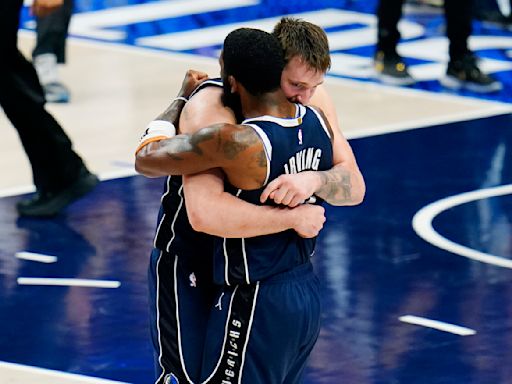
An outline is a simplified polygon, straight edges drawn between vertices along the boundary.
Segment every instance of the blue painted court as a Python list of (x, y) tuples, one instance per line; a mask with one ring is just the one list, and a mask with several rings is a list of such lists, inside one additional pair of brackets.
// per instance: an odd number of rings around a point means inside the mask
[[(357, 207), (327, 207), (327, 223), (319, 238), (314, 263), (323, 285), (323, 320), (321, 334), (308, 366), (305, 384), (506, 384), (512, 381), (512, 114), (502, 115), (352, 139), (351, 144), (368, 186), (365, 202)], [(103, 181), (97, 189), (55, 219), (43, 220), (16, 217), (15, 203), (23, 196), (0, 197), (0, 361), (134, 384), (152, 383), (153, 371), (149, 327), (146, 273), (164, 180), (133, 176)], [(122, 1), (78, 1), (72, 35), (85, 39), (169, 52), (216, 57), (225, 31), (255, 20), (268, 19), (262, 26), (272, 25), (281, 15), (306, 13), (325, 28), (332, 40), (333, 66), (329, 76), (372, 82), (368, 69), (373, 52), (372, 40), (363, 40), (375, 26), (374, 1), (290, 1), (224, 0), (210, 3), (212, 9), (191, 14), (180, 10), (200, 2), (174, 0), (175, 9), (157, 7), (165, 2)], [(442, 15), (434, 10), (431, 14), (407, 13), (409, 36), (402, 45), (420, 81), (415, 88), (446, 94), (437, 81), (447, 59), (427, 47), (442, 47)], [(489, 71), (505, 84), (500, 93), (483, 96), (465, 92), (462, 96), (512, 103), (512, 32), (499, 26), (476, 22), (473, 44)], [(94, 287), (49, 285), (38, 278), (94, 281)], [(348, 32), (359, 38), (346, 43)]]
[[(438, 248), (421, 239), (412, 229), (413, 216), (426, 205), (446, 197), (476, 190), (512, 184), (512, 115), (490, 118), (353, 140), (352, 145), (366, 178), (368, 189), (365, 203), (358, 207), (328, 208), (328, 221), (320, 237), (314, 265), (323, 283), (323, 329), (309, 365), (306, 383), (506, 383), (509, 377), (512, 281), (511, 269), (473, 260)], [(91, 195), (69, 208), (68, 213), (53, 220), (16, 219), (14, 204), (19, 197), (0, 198), (1, 223), (2, 297), (0, 302), (1, 342), (0, 360), (138, 384), (147, 383), (153, 373), (147, 320), (146, 269), (163, 181), (136, 176), (103, 182)], [(512, 259), (512, 195), (485, 198), (448, 209), (434, 218), (433, 225), (438, 233), (458, 244), (508, 260)], [(97, 288), (18, 285), (19, 277), (75, 278), (120, 281), (120, 288)], [(405, 315), (419, 316), (469, 328), (477, 334), (465, 336), (401, 322), (399, 318)], [(48, 264), (15, 258), (15, 253), (25, 251), (57, 256), (57, 262)]]

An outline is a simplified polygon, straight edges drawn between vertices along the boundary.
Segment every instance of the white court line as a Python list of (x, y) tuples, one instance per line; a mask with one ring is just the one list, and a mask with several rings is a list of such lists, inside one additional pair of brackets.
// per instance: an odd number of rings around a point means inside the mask
[(39, 262), (44, 263), (54, 263), (57, 261), (57, 257), (52, 255), (46, 255), (37, 253), (27, 252), (17, 252), (15, 255), (16, 258), (26, 260)]
[(83, 279), (61, 278), (39, 278), (23, 277), (19, 277), (17, 281), (19, 285), (32, 285), (55, 286), (76, 286), (85, 287), (108, 288), (117, 288), (122, 284), (118, 281)]
[(442, 331), (451, 333), (462, 336), (467, 336), (476, 334), (476, 331), (472, 329), (443, 322), (439, 321), (411, 315), (400, 316), (399, 320), (403, 322), (415, 325), (418, 325), (439, 330)]
[(45, 379), (53, 378), (53, 381), (59, 380), (59, 383), (79, 384), (83, 383), (94, 384), (128, 384), (128, 383), (92, 377), (52, 370), (36, 367), (12, 363), (0, 361), (0, 378), (7, 378), (7, 383), (10, 383), (9, 377), (14, 373), (21, 373), (35, 381), (32, 382), (40, 382), (49, 383)]
[(445, 198), (432, 203), (419, 210), (413, 217), (412, 224), (414, 231), (422, 238), (433, 245), (452, 253), (482, 262), (498, 266), (512, 269), (512, 260), (482, 252), (461, 245), (449, 240), (442, 236), (433, 228), (432, 223), (433, 219), (442, 212), (446, 210), (465, 203), (486, 198), (512, 194), (512, 184), (477, 190)]

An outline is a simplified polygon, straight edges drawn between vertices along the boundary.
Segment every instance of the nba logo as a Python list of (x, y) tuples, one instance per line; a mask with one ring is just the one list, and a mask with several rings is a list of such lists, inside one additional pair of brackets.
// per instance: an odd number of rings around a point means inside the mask
[(173, 375), (172, 373), (167, 375), (166, 376), (164, 380), (164, 384), (179, 384), (179, 382), (175, 375)]

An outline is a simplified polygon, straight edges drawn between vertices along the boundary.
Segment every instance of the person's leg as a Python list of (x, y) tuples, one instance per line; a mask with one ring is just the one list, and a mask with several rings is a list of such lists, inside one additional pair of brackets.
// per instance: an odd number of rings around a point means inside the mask
[(308, 357), (317, 339), (320, 326), (320, 308), (319, 285), (310, 265), (305, 265), (266, 281), (247, 286), (226, 287), (211, 313), (203, 358), (203, 368), (201, 379), (206, 383), (211, 384), (225, 382), (241, 382), (245, 384), (259, 384), (278, 383), (297, 384), (301, 377)]
[(97, 178), (89, 173), (85, 167), (82, 160), (74, 151), (70, 140), (59, 124), (44, 108), (45, 99), (34, 68), (17, 49), (17, 32), (22, 1), (14, 1), (0, 2), (0, 50), (3, 55), (0, 65), (0, 104), (18, 133), (31, 165), (34, 183), (38, 192), (34, 199), (22, 202), (18, 206), (18, 211), (23, 215), (46, 216), (55, 215), (67, 205), (92, 189), (98, 182)]
[(378, 21), (378, 29), (376, 50), (384, 52), (386, 54), (391, 54), (396, 52), (396, 48), (401, 36), (398, 29), (398, 23), (402, 16), (402, 12), (403, 0), (380, 0), (377, 9), (376, 13)]
[(59, 8), (47, 16), (41, 18), (37, 18), (36, 33), (37, 31), (37, 42), (32, 54), (33, 58), (33, 62), (39, 78), (44, 90), (45, 96), (48, 102), (68, 102), (70, 98), (70, 93), (66, 86), (61, 82), (58, 71), (58, 65), (65, 62), (65, 52), (68, 28), (73, 8), (73, 4), (72, 0), (64, 0), (64, 4)]
[(470, 52), (468, 48), (468, 40), (472, 32), (472, 16), (473, 0), (445, 0), (444, 5), (446, 24), (446, 34), (449, 41), (449, 55), (451, 61), (460, 60)]
[(445, 0), (444, 4), (446, 23), (446, 34), (449, 41), (449, 62), (447, 68), (446, 76), (440, 80), (441, 84), (448, 88), (455, 89), (467, 89), (476, 92), (486, 93), (498, 91), (502, 89), (502, 84), (481, 71), (478, 65), (478, 60), (468, 47), (468, 41), (472, 32), (473, 0)]
[(406, 64), (397, 52), (396, 49), (401, 36), (397, 26), (402, 16), (402, 12), (403, 0), (380, 0), (376, 12), (378, 20), (377, 41), (374, 57), (374, 64), (377, 78), (383, 82), (392, 85), (409, 85), (414, 83), (414, 79), (408, 73)]
[(18, 132), (22, 143), (31, 163), (36, 189), (43, 191), (59, 191), (71, 184), (78, 176), (84, 166), (80, 157), (73, 151), (71, 141), (57, 122), (44, 108), (45, 99), (35, 71), (32, 65), (18, 51), (14, 53), (17, 57), (10, 67), (0, 75), (1, 79), (0, 102), (7, 116)]
[(46, 54), (54, 54), (59, 64), (65, 63), (66, 42), (69, 24), (73, 10), (73, 0), (65, 0), (62, 6), (50, 14), (44, 17), (40, 17), (36, 18), (36, 34), (37, 36), (36, 45), (32, 53), (32, 57), (34, 58), (39, 55)]
[[(151, 330), (155, 358), (156, 374), (156, 383), (163, 384), (168, 375), (173, 375), (180, 382), (187, 382), (189, 378), (194, 382), (198, 382), (208, 317), (217, 288), (211, 281), (211, 274), (209, 281), (196, 281), (194, 276), (179, 260), (171, 248), (171, 253), (153, 249), (149, 271)], [(206, 262), (207, 255), (203, 258)]]

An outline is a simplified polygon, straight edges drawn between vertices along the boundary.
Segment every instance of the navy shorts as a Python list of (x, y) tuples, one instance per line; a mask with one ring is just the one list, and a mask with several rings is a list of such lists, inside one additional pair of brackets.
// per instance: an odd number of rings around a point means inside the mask
[(320, 326), (320, 301), (319, 282), (313, 271), (312, 265), (307, 263), (292, 270), (251, 285), (241, 285), (223, 288), (210, 315), (201, 375), (201, 379), (204, 383), (215, 384), (295, 384), (301, 382), (304, 369), (308, 358), (318, 337)]
[[(154, 349), (157, 384), (163, 384), (164, 382), (177, 383), (199, 382), (201, 363), (207, 326), (207, 320), (214, 301), (220, 288), (212, 283), (211, 259), (204, 257), (204, 264), (192, 270), (176, 255), (154, 249), (151, 255), (149, 271), (151, 335)], [(174, 380), (170, 380), (172, 374)]]

